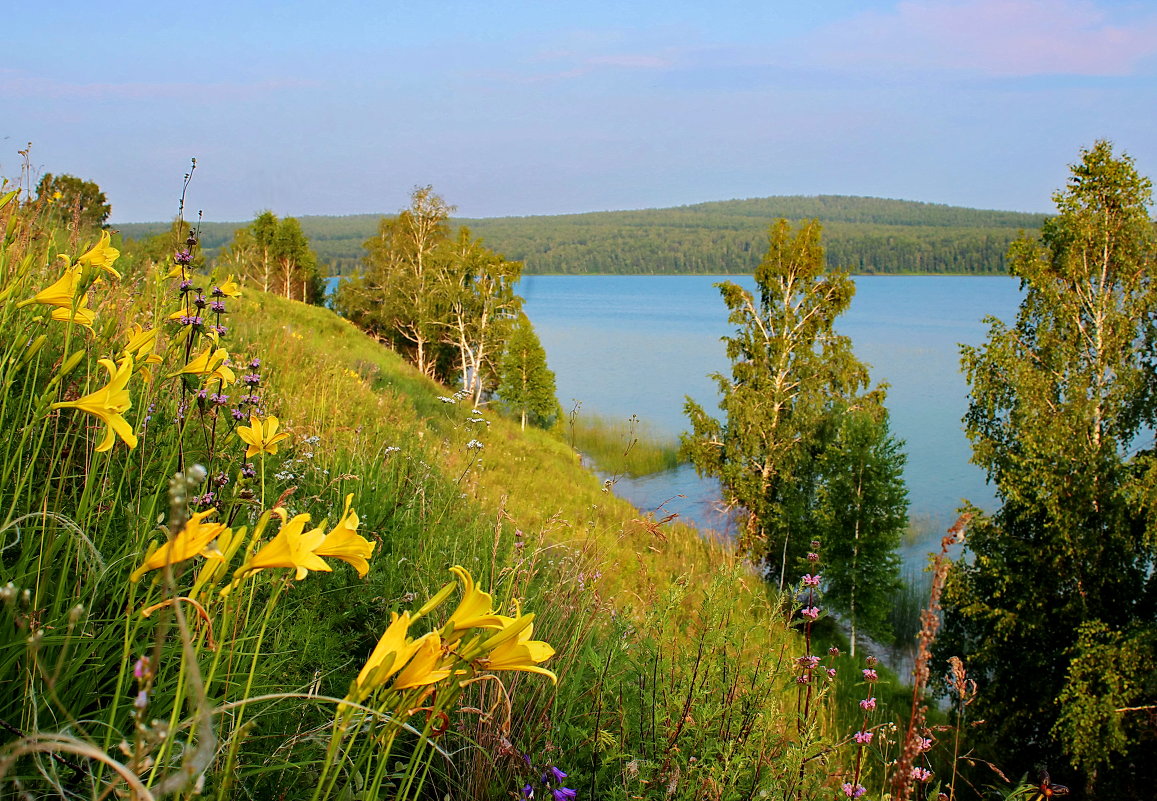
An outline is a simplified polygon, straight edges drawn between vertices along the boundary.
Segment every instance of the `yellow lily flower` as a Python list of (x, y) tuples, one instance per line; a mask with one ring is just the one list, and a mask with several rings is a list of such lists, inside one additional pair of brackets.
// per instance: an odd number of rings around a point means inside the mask
[(239, 297), (241, 294), (241, 290), (233, 275), (229, 275), (224, 281), (214, 287), (217, 290), (223, 295), (227, 297)]
[(61, 322), (78, 324), (92, 331), (95, 317), (91, 309), (87, 305), (89, 299), (85, 296), (80, 299), (75, 308), (67, 307), (54, 308), (50, 314), (51, 319)]
[(158, 335), (158, 329), (143, 330), (142, 326), (134, 323), (127, 331), (127, 342), (123, 351), (124, 355), (131, 355), (136, 362), (139, 370), (147, 383), (152, 380), (151, 366), (163, 362), (162, 356), (152, 352)]
[(323, 542), (314, 552), (319, 556), (328, 556), (345, 561), (355, 568), (360, 578), (365, 578), (369, 569), (368, 558), (372, 555), (375, 545), (355, 532), (360, 522), (357, 514), (351, 507), (353, 493), (346, 496), (344, 516), (329, 533)]
[(114, 277), (120, 279), (121, 275), (112, 265), (120, 255), (120, 251), (110, 246), (111, 238), (108, 230), (102, 230), (99, 242), (78, 259), (78, 264), (102, 269)]
[(367, 693), (383, 684), (406, 664), (420, 646), (420, 641), (410, 641), (408, 637), (408, 627), (411, 622), (409, 612), (405, 612), (400, 615), (392, 614), (392, 621), (383, 634), (359, 674), (356, 681), (360, 692)]
[(208, 347), (180, 370), (170, 375), (170, 377), (183, 374), (210, 376), (222, 366), (229, 356), (228, 351), (223, 348)]
[(493, 600), (491, 595), (478, 589), (472, 577), (466, 569), (457, 565), (449, 569), (463, 584), (463, 596), (454, 612), (450, 616), (443, 630), (449, 643), (461, 638), (464, 632), (471, 628), (502, 628), (504, 624), (503, 617), (493, 612)]
[(397, 676), (391, 689), (402, 690), (432, 684), (450, 676), (452, 671), (446, 668), (438, 669), (437, 665), (441, 661), (443, 644), (440, 635), (436, 632), (430, 632), (413, 643), (418, 648), (407, 665)]
[[(77, 265), (70, 265), (65, 268), (64, 274), (55, 282), (39, 292), (31, 298), (22, 301), (17, 304), (18, 309), (33, 303), (67, 309), (72, 308), (77, 298), (81, 275), (81, 268)], [(81, 305), (85, 304), (82, 299)]]
[(118, 367), (110, 359), (100, 359), (98, 363), (104, 367), (110, 376), (110, 383), (103, 388), (75, 401), (53, 403), (51, 408), (75, 408), (98, 417), (108, 425), (105, 435), (95, 450), (101, 452), (111, 449), (115, 441), (114, 432), (132, 449), (137, 446), (137, 439), (131, 427), (122, 415), (131, 407), (131, 400), (125, 387), (132, 373), (133, 363), (131, 356), (125, 356)]
[(250, 420), (251, 426), (238, 426), (237, 433), (241, 439), (249, 445), (244, 458), (249, 459), (260, 453), (267, 453), (274, 456), (278, 451), (278, 444), (289, 437), (288, 433), (277, 433), (280, 421), (274, 416), (268, 416), (264, 422), (260, 421), (256, 414), (252, 414)]
[(332, 572), (331, 568), (314, 552), (326, 536), (319, 527), (304, 533), (305, 524), (310, 520), (310, 514), (301, 514), (284, 524), (278, 534), (268, 543), (259, 550), (243, 565), (234, 574), (234, 580), (239, 579), (250, 573), (269, 568), (296, 568), (296, 580), (303, 580), (310, 570), (322, 572)]
[[(557, 684), (557, 676), (551, 671), (538, 665), (555, 655), (555, 650), (547, 642), (530, 640), (533, 630), (533, 623), (526, 622), (516, 635), (505, 639), (497, 644), (487, 657), (478, 660), (484, 669), (493, 671), (512, 670), (537, 673), (548, 676), (553, 682)], [(533, 614), (527, 615), (512, 623), (512, 627), (517, 627), (524, 622), (526, 617), (533, 619)], [(498, 635), (491, 639), (497, 639)]]
[(226, 525), (218, 522), (208, 523), (204, 522), (205, 517), (215, 513), (217, 509), (211, 508), (195, 514), (187, 521), (178, 534), (155, 550), (130, 576), (131, 581), (138, 581), (146, 572), (163, 568), (167, 564), (176, 564), (198, 555), (211, 559), (223, 560), (223, 556), (217, 548), (210, 549), (209, 545), (226, 531)]

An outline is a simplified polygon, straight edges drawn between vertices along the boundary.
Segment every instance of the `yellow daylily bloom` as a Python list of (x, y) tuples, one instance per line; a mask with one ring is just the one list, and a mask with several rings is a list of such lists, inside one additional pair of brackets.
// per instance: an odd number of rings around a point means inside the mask
[(224, 281), (214, 287), (217, 290), (223, 295), (227, 297), (237, 297), (241, 296), (241, 288), (232, 275), (229, 275)]
[(493, 609), (493, 600), (491, 595), (478, 589), (472, 577), (466, 569), (456, 565), (449, 570), (462, 582), (463, 596), (457, 607), (448, 620), (443, 630), (449, 642), (459, 640), (465, 631), (471, 628), (503, 628), (503, 616), (497, 615)]
[(218, 549), (208, 547), (226, 531), (226, 525), (218, 522), (206, 523), (205, 518), (215, 513), (217, 509), (211, 508), (194, 514), (176, 535), (156, 549), (130, 576), (131, 581), (137, 581), (147, 572), (163, 568), (167, 564), (176, 564), (198, 555), (211, 559), (223, 560), (223, 556)]
[(101, 269), (118, 279), (123, 276), (112, 266), (120, 255), (120, 251), (110, 246), (111, 238), (108, 230), (102, 230), (98, 243), (78, 259), (78, 264)]
[(238, 426), (237, 433), (248, 446), (245, 456), (246, 460), (260, 453), (267, 453), (274, 456), (278, 451), (278, 444), (289, 437), (288, 433), (277, 433), (280, 421), (274, 416), (268, 416), (264, 422), (260, 421), (256, 414), (252, 414), (250, 420), (251, 426)]
[(109, 384), (97, 391), (74, 401), (53, 403), (51, 408), (75, 408), (98, 417), (106, 423), (108, 427), (103, 438), (94, 450), (101, 452), (111, 449), (118, 434), (131, 450), (137, 446), (137, 439), (131, 427), (122, 415), (131, 407), (131, 400), (125, 387), (132, 373), (133, 363), (131, 356), (125, 356), (118, 367), (110, 359), (100, 359), (98, 363), (106, 369), (110, 377)]
[(139, 371), (147, 382), (152, 380), (151, 366), (162, 362), (163, 360), (161, 356), (153, 352), (158, 334), (158, 329), (143, 330), (142, 326), (134, 323), (126, 332), (127, 340), (123, 353), (134, 357)]
[(180, 370), (170, 375), (170, 377), (183, 374), (207, 376), (211, 376), (223, 366), (229, 355), (227, 349), (208, 347)]
[(95, 317), (91, 309), (87, 305), (89, 299), (85, 296), (80, 299), (75, 308), (67, 307), (54, 308), (50, 314), (51, 319), (61, 322), (78, 324), (92, 330), (95, 321)]
[(344, 516), (329, 533), (323, 542), (314, 552), (319, 556), (328, 556), (345, 561), (354, 567), (361, 578), (365, 577), (369, 570), (368, 558), (372, 555), (375, 544), (355, 532), (360, 522), (357, 514), (351, 507), (353, 493), (346, 496)]
[[(516, 635), (505, 639), (497, 644), (487, 657), (478, 660), (484, 669), (493, 671), (512, 670), (537, 673), (548, 676), (553, 682), (557, 684), (557, 676), (551, 671), (538, 665), (555, 655), (554, 649), (547, 642), (530, 640), (533, 630), (533, 622), (525, 622)], [(534, 619), (532, 614), (524, 616), (511, 625), (516, 628), (528, 618)]]
[(409, 612), (403, 612), (400, 616), (392, 613), (392, 621), (383, 634), (359, 674), (356, 681), (360, 692), (367, 693), (377, 687), (382, 685), (405, 665), (419, 648), (420, 641), (410, 641), (408, 637), (408, 628), (411, 621)]
[(438, 632), (431, 632), (415, 641), (416, 650), (406, 667), (399, 672), (391, 689), (403, 690), (435, 683), (451, 675), (451, 669), (437, 667), (442, 657), (442, 641)]
[(21, 308), (34, 303), (68, 309), (72, 308), (77, 299), (81, 275), (81, 268), (77, 265), (68, 265), (63, 274), (59, 279), (30, 298), (18, 303), (17, 307)]
[(234, 574), (234, 580), (239, 579), (250, 573), (269, 568), (296, 568), (296, 580), (303, 580), (310, 570), (322, 572), (332, 572), (331, 568), (314, 552), (325, 538), (324, 532), (318, 527), (305, 533), (304, 528), (310, 519), (310, 514), (300, 514), (284, 524), (275, 538), (261, 548), (243, 565)]

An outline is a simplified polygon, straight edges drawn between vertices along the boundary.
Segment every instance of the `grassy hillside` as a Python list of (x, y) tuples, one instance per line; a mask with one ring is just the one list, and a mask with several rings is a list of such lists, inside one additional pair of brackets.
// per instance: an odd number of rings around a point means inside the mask
[[(752, 272), (765, 251), (767, 225), (779, 216), (794, 220), (817, 218), (823, 223), (829, 264), (859, 273), (1003, 273), (1008, 244), (1022, 232), (1039, 230), (1044, 215), (972, 209), (908, 201), (842, 196), (774, 197), (704, 203), (674, 208), (565, 215), (473, 219), (456, 219), (508, 258), (524, 261), (527, 273), (627, 273), (656, 274)], [(363, 242), (377, 231), (378, 214), (340, 217), (302, 217), (301, 224), (321, 258), (335, 273), (355, 272), (364, 253)], [(239, 223), (205, 223), (202, 240), (210, 254), (227, 244)], [(136, 223), (117, 226), (127, 237), (140, 237), (164, 230), (164, 223)]]
[[(564, 783), (587, 799), (828, 798), (847, 780), (879, 785), (883, 766), (849, 739), (854, 729), (887, 724), (885, 704), (867, 715), (856, 701), (886, 692), (856, 680), (860, 666), (844, 655), (809, 656), (825, 623), (792, 617), (792, 609), (819, 602), (809, 588), (779, 598), (728, 550), (676, 525), (658, 522), (605, 492), (568, 445), (545, 431), (525, 432), (487, 409), (470, 409), (329, 311), (230, 286), (170, 258), (164, 263), (116, 261), (106, 241), (39, 228), (35, 210), (9, 200), (0, 214), (0, 425), (9, 435), (1, 442), (0, 677), (19, 691), (1, 701), (0, 785), (33, 793), (99, 798), (131, 788), (139, 798), (194, 791), (218, 798), (509, 798), (528, 788), (560, 798)], [(228, 323), (226, 337), (214, 342), (200, 314)], [(201, 293), (225, 307), (193, 308)]]

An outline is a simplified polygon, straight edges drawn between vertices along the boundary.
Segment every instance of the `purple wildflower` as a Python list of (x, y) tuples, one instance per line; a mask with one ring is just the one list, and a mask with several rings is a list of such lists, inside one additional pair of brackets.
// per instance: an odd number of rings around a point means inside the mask
[(256, 471), (254, 465), (251, 463), (245, 463), (242, 468), (241, 472), (242, 478), (252, 478), (256, 476)]
[(255, 373), (250, 373), (242, 376), (242, 382), (247, 385), (252, 387), (260, 384), (261, 376)]
[(202, 294), (198, 293), (195, 297), (193, 301), (194, 305), (199, 309), (205, 308), (208, 302)]
[(921, 752), (925, 752), (931, 749), (933, 745), (933, 740), (929, 738), (918, 738), (918, 750)]
[(807, 555), (807, 560), (814, 563), (819, 561), (819, 554), (814, 552), (809, 552)]
[(193, 287), (192, 281), (188, 280), (182, 280), (179, 285), (179, 290), (183, 293), (190, 291)]
[(250, 369), (255, 370), (260, 369), (261, 365), (261, 360), (255, 357), (248, 365)]
[(862, 785), (849, 783), (843, 783), (842, 789), (845, 796), (853, 799), (858, 798), (866, 793), (866, 789)]
[(227, 334), (227, 327), (219, 325), (210, 325), (210, 330), (223, 337)]
[(186, 249), (183, 249), (176, 252), (174, 256), (174, 260), (177, 264), (184, 265), (191, 263), (192, 258), (190, 250)]
[(911, 771), (911, 778), (917, 781), (926, 782), (930, 780), (933, 774), (932, 771), (926, 769), (918, 766), (914, 766)]
[(551, 781), (557, 783), (561, 783), (568, 775), (560, 769), (555, 766), (551, 766), (541, 780), (545, 783)]
[(834, 668), (828, 668), (826, 672), (829, 678), (834, 679), (837, 674), (837, 670)]
[(139, 710), (144, 710), (148, 704), (148, 695), (146, 691), (142, 689), (139, 692), (134, 702), (134, 706)]
[(833, 646), (829, 648), (828, 652), (830, 656), (836, 657), (840, 656), (840, 648)]
[(205, 400), (208, 396), (208, 389), (202, 388), (195, 394), (199, 400)]
[(563, 787), (552, 789), (551, 791), (554, 801), (569, 801), (577, 797), (577, 792), (571, 788)]
[(803, 584), (806, 586), (814, 587), (819, 586), (821, 578), (820, 574), (811, 575), (813, 574), (805, 574), (803, 577)]
[(211, 297), (218, 298), (225, 297), (225, 293), (221, 290), (219, 286), (214, 286), (211, 293)]
[(133, 672), (134, 677), (139, 681), (145, 679), (149, 672), (149, 658), (143, 656), (134, 663)]
[(873, 696), (860, 701), (859, 704), (863, 710), (868, 711), (876, 709), (876, 700)]
[(802, 615), (810, 620), (816, 620), (820, 613), (819, 608), (813, 606), (804, 608), (800, 611)]
[(521, 797), (525, 799), (533, 799), (534, 795), (534, 788), (529, 784), (525, 784), (521, 791)]
[(874, 682), (878, 680), (878, 676), (877, 672), (873, 669), (868, 668), (862, 671), (864, 679), (868, 682)]
[(820, 659), (818, 656), (810, 655), (798, 657), (797, 662), (800, 666), (806, 669), (814, 669), (818, 667)]
[(870, 744), (873, 738), (873, 732), (869, 731), (860, 731), (855, 734), (853, 738), (858, 744), (865, 745)]
[(218, 314), (222, 314), (226, 312), (226, 308), (223, 302), (217, 300), (213, 300), (209, 305), (210, 311)]
[(240, 408), (236, 408), (231, 410), (231, 414), (234, 420), (240, 421), (245, 419), (245, 414)]

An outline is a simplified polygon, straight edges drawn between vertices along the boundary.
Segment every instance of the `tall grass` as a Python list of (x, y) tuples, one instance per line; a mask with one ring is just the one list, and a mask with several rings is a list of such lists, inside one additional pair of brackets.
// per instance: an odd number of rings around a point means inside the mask
[(660, 435), (634, 415), (625, 420), (615, 420), (576, 409), (564, 423), (564, 433), (572, 447), (591, 460), (601, 472), (614, 476), (625, 475), (635, 477), (671, 470), (678, 466), (678, 443)]

